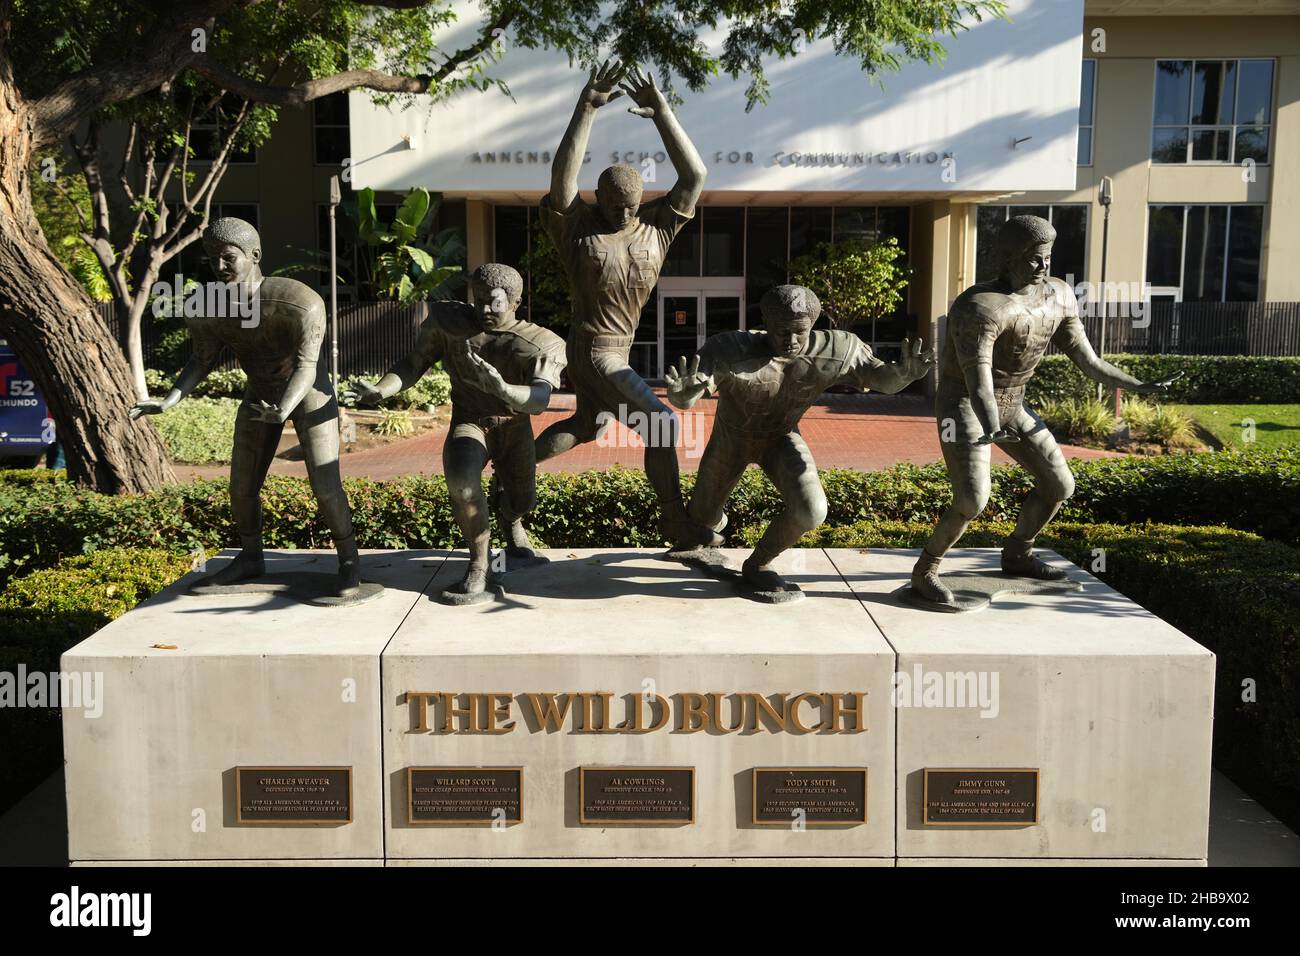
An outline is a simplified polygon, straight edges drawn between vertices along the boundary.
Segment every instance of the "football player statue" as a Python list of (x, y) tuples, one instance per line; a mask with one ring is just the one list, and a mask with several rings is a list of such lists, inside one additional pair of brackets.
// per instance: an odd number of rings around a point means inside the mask
[(954, 492), (953, 502), (941, 517), (912, 572), (910, 597), (944, 610), (961, 610), (961, 604), (937, 574), (942, 558), (985, 507), (990, 493), (990, 446), (996, 444), (1035, 478), (1033, 487), (1001, 552), (1001, 568), (1004, 575), (1059, 582), (1067, 575), (1033, 554), (1034, 539), (1074, 491), (1073, 477), (1061, 449), (1042, 420), (1024, 404), (1025, 390), (1050, 342), (1056, 344), (1091, 380), (1145, 394), (1160, 392), (1174, 379), (1146, 384), (1101, 359), (1092, 349), (1080, 319), (1076, 295), (1067, 283), (1049, 275), (1055, 229), (1043, 218), (1025, 215), (1010, 218), (999, 228), (994, 245), (1000, 275), (964, 290), (949, 309), (947, 340), (940, 359), (935, 407), (942, 451)]
[(536, 456), (530, 416), (545, 411), (565, 365), (565, 341), (546, 329), (515, 317), (524, 290), (521, 275), (509, 266), (493, 263), (476, 268), (470, 281), (474, 306), (452, 301), (433, 301), (413, 352), (397, 364), (373, 386), (362, 382), (354, 394), (360, 404), (373, 405), (413, 385), (440, 359), (451, 380), (452, 421), (443, 449), (443, 466), (453, 513), (469, 549), (470, 561), (462, 581), (442, 594), (443, 603), (462, 605), (490, 601), (490, 508), (481, 483), (486, 464), (491, 461), (500, 491), (498, 510), (508, 542), (506, 559), (515, 566), (537, 560), (520, 519), (533, 509), (536, 496)]
[[(745, 593), (758, 600), (774, 603), (802, 598), (797, 585), (784, 581), (771, 565), (778, 556), (825, 520), (827, 501), (810, 449), (799, 432), (799, 421), (811, 405), (831, 386), (843, 384), (894, 394), (928, 373), (933, 364), (932, 353), (922, 351), (922, 342), (903, 341), (901, 361), (887, 365), (876, 357), (868, 345), (850, 331), (812, 329), (822, 307), (814, 292), (798, 285), (782, 285), (768, 291), (759, 302), (765, 331), (731, 331), (712, 336), (689, 363), (684, 358), (666, 373), (668, 399), (680, 409), (690, 409), (705, 393), (720, 395), (714, 425), (704, 452), (688, 510), (692, 520), (720, 532), (725, 525), (724, 504), (748, 465), (758, 464), (782, 496), (783, 506), (742, 566), (741, 583)], [(673, 554), (689, 561), (689, 551)]]

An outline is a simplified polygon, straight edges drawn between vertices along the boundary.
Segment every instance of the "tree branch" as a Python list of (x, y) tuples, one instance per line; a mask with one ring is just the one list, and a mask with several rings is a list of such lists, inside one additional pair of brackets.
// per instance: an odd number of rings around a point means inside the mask
[[(323, 97), (353, 89), (363, 88), (386, 93), (427, 93), (457, 69), (481, 55), (495, 42), (497, 31), (505, 29), (517, 15), (512, 9), (503, 12), (485, 26), (476, 42), (452, 54), (433, 73), (410, 76), (396, 75), (373, 69), (356, 69), (284, 86), (249, 79), (205, 54), (197, 54), (188, 58), (186, 65), (216, 85), (248, 100), (280, 106), (299, 107)], [(390, 6), (380, 3), (371, 5)]]

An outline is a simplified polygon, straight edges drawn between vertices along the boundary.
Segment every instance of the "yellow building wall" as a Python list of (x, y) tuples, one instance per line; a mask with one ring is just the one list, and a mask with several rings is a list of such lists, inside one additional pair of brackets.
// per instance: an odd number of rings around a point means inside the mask
[[(1113, 192), (1106, 281), (1132, 283), (1139, 289), (1145, 278), (1148, 204), (1265, 203), (1260, 299), (1300, 302), (1300, 163), (1300, 17), (1244, 16), (1222, 17), (1086, 17), (1083, 35), (1083, 57), (1097, 60), (1092, 166), (1079, 167), (1075, 190), (1026, 192), (997, 201), (1010, 204), (1089, 203), (1087, 279), (1096, 285), (1101, 279), (1103, 209), (1096, 200), (1101, 177), (1112, 177)], [(1151, 165), (1150, 156), (1156, 58), (1251, 58), (1276, 57), (1272, 165), (1258, 165), (1250, 182), (1237, 165)], [(963, 259), (963, 283), (973, 282), (976, 218), (972, 211), (963, 224), (969, 240)], [(1104, 50), (1094, 46), (1104, 39)]]

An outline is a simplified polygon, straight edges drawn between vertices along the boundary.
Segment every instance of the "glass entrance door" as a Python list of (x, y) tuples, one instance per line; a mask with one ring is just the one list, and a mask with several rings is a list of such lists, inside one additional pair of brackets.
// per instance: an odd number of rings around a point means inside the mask
[(662, 295), (660, 299), (661, 307), (661, 361), (659, 377), (663, 377), (665, 368), (678, 366), (680, 358), (688, 358), (695, 354), (703, 340), (703, 324), (700, 313), (700, 297), (698, 293), (681, 295)]
[(661, 279), (658, 298), (659, 314), (659, 348), (658, 377), (662, 379), (667, 368), (676, 366), (681, 358), (690, 359), (712, 334), (744, 329), (744, 307), (743, 280), (690, 279), (691, 286), (680, 280)]

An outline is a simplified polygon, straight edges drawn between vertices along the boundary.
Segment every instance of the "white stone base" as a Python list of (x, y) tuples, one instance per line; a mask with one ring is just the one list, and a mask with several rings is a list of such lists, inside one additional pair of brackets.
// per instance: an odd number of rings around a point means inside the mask
[[(382, 804), (379, 727), (380, 654), (446, 554), (437, 552), (383, 552), (363, 556), (363, 576), (387, 586), (380, 598), (357, 607), (317, 607), (272, 594), (201, 596), (184, 593), (198, 573), (189, 575), (62, 655), (63, 670), (103, 673), (104, 712), (96, 719), (65, 709), (64, 734), (70, 858), (75, 861), (289, 859), (383, 859)], [(234, 770), (235, 766), (353, 766), (353, 823), (321, 826), (240, 826), (235, 823)], [(333, 552), (267, 553), (269, 571), (293, 571), (334, 564)]]
[[(975, 615), (944, 615), (908, 607), (892, 595), (907, 579), (916, 551), (805, 550), (784, 554), (780, 570), (805, 591), (806, 600), (774, 607), (739, 598), (731, 586), (648, 551), (551, 550), (551, 564), (510, 573), (501, 598), (480, 606), (448, 607), (435, 597), (463, 574), (464, 558), (439, 552), (378, 552), (364, 556), (364, 575), (387, 586), (381, 599), (353, 608), (314, 607), (271, 595), (192, 596), (185, 579), (64, 654), (63, 669), (104, 674), (103, 716), (64, 711), (70, 857), (77, 863), (387, 863), (394, 865), (602, 863), (716, 865), (816, 862), (828, 865), (1205, 865), (1214, 656), (1063, 559), (1047, 554), (1085, 585), (1077, 594), (1006, 595)], [(610, 693), (621, 721), (625, 695), (725, 694), (866, 693), (865, 732), (684, 732), (677, 726), (643, 734), (546, 731), (524, 720), (524, 693)], [(352, 766), (352, 823), (326, 826), (248, 826), (235, 822), (232, 778), (238, 766)], [(921, 820), (920, 780), (925, 768), (1038, 769), (1038, 824), (1011, 827), (927, 826)], [(867, 768), (867, 822), (805, 829), (752, 823), (751, 771), (756, 767)], [(523, 767), (522, 824), (412, 826), (407, 813), (406, 770), (410, 767)], [(578, 818), (579, 767), (694, 767), (694, 820), (684, 825), (584, 825)], [(441, 733), (432, 707), (429, 731), (419, 730), (410, 692), (515, 694), (510, 733)], [(933, 673), (998, 679), (996, 698), (894, 707), (894, 671), (907, 681)], [(944, 570), (993, 569), (996, 550), (954, 551)], [(270, 554), (273, 570), (301, 570), (333, 553)], [(802, 719), (820, 720), (819, 703), (808, 701)]]

